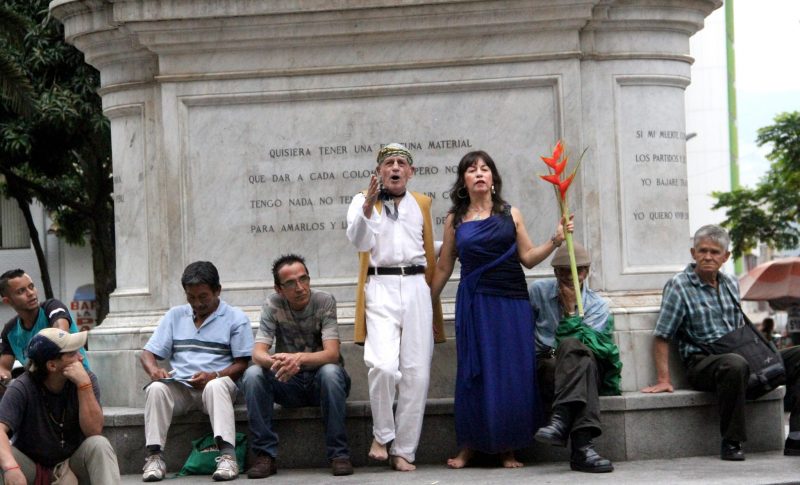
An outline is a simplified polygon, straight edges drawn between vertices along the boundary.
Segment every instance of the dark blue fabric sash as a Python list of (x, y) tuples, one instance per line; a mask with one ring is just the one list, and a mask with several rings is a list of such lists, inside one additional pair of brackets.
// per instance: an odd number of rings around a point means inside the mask
[(465, 276), (463, 274), (457, 291), (456, 302), (457, 323), (456, 327), (457, 349), (457, 377), (470, 388), (472, 380), (478, 377), (481, 372), (481, 367), (479, 349), (480, 343), (472, 321), (472, 314), (473, 298), (480, 279), (483, 273), (496, 267), (517, 253), (517, 245), (515, 241), (505, 253), (495, 260), (475, 269)]

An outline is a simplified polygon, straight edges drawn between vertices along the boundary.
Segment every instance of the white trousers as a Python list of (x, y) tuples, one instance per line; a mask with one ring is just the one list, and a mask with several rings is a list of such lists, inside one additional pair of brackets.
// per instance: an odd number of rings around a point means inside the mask
[[(379, 443), (384, 444), (394, 440), (389, 453), (403, 458), (409, 462), (414, 462), (422, 426), (430, 377), (430, 368), (433, 349), (432, 308), (429, 288), (423, 274), (410, 276), (370, 276), (365, 288), (367, 337), (365, 342), (364, 357), (368, 372), (369, 391), (373, 421), (373, 435)], [(397, 393), (396, 417), (391, 411)]]
[(179, 416), (193, 410), (200, 410), (209, 415), (214, 435), (235, 446), (235, 420), (233, 407), (239, 387), (228, 376), (210, 380), (202, 391), (177, 382), (152, 382), (146, 389), (146, 399), (144, 411), (146, 446), (155, 445), (165, 446), (168, 432), (173, 416)]

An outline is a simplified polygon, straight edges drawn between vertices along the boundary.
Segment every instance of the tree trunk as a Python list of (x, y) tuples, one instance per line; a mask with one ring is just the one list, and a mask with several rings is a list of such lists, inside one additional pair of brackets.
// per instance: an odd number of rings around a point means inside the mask
[(99, 210), (92, 222), (90, 232), (90, 241), (92, 250), (93, 270), (96, 301), (97, 302), (96, 313), (97, 317), (96, 321), (99, 326), (109, 311), (109, 297), (116, 287), (116, 263), (113, 207), (105, 210)]
[(41, 278), (45, 293), (46, 300), (54, 297), (47, 261), (39, 237), (38, 231), (34, 223), (30, 209), (30, 202), (9, 184), (8, 187), (9, 194), (16, 200), (23, 213), (29, 232), (30, 239), (36, 255), (39, 266)]

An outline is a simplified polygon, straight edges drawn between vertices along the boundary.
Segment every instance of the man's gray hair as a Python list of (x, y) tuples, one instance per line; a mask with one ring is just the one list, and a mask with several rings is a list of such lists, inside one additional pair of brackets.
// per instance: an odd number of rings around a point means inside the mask
[(703, 226), (699, 229), (696, 232), (693, 239), (693, 246), (697, 247), (700, 242), (704, 239), (709, 239), (720, 246), (726, 251), (728, 251), (730, 242), (730, 237), (727, 231), (719, 225), (710, 224)]

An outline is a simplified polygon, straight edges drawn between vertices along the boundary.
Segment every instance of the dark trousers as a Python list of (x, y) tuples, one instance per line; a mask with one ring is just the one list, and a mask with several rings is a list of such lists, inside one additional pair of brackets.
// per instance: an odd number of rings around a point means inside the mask
[[(686, 361), (688, 381), (695, 390), (714, 392), (717, 396), (720, 418), (720, 431), (722, 438), (735, 441), (747, 441), (744, 408), (748, 380), (750, 372), (746, 360), (738, 354), (707, 355), (699, 354), (691, 355)], [(791, 393), (790, 413), (790, 431), (800, 431), (800, 400), (796, 397), (800, 388), (800, 347), (794, 347), (780, 351), (786, 368), (786, 380), (787, 393)]]
[(553, 358), (537, 358), (537, 373), (540, 396), (546, 410), (564, 404), (573, 412), (572, 421), (572, 431), (585, 428), (591, 432), (592, 436), (601, 435), (599, 395), (600, 368), (593, 352), (576, 338), (567, 338), (560, 342)]

